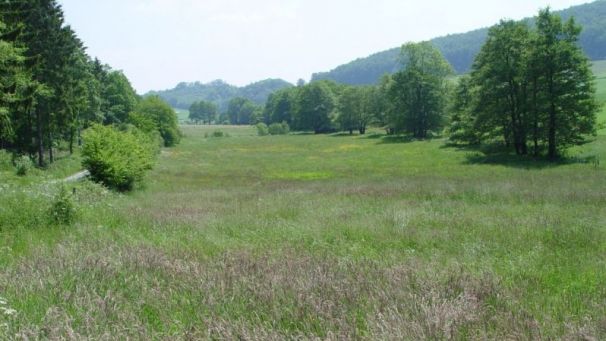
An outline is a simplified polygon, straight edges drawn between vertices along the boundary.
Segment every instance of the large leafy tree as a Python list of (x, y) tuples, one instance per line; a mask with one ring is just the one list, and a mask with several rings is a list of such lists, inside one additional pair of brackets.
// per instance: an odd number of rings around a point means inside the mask
[(335, 102), (333, 94), (328, 84), (324, 82), (313, 82), (299, 88), (296, 103), (296, 113), (294, 123), (295, 130), (305, 131), (306, 130), (314, 131), (316, 134), (325, 132), (331, 130), (332, 120), (331, 115), (335, 106)]
[(278, 123), (285, 122), (292, 126), (295, 114), (295, 104), (297, 96), (298, 88), (289, 88), (280, 90), (272, 94), (270, 94), (266, 103), (263, 114), (265, 123), (269, 124), (272, 123)]
[(355, 87), (348, 87), (339, 97), (337, 103), (338, 118), (337, 120), (341, 130), (348, 131), (351, 135), (358, 126), (358, 118), (362, 110), (363, 99), (361, 97), (361, 91)]
[(484, 126), (497, 126), (507, 144), (512, 144), (518, 154), (527, 154), (527, 133), (528, 129), (527, 106), (528, 85), (527, 78), (527, 57), (530, 40), (530, 32), (526, 24), (503, 20), (500, 24), (490, 29), (487, 41), (476, 59), (472, 77), (478, 89), (476, 95), (479, 99), (475, 102), (474, 111), (481, 121), (491, 121), (490, 125)]
[(391, 129), (398, 133), (403, 132), (409, 133), (418, 138), (426, 138), (430, 132), (441, 128), (444, 123), (448, 91), (447, 77), (453, 73), (452, 68), (437, 49), (428, 42), (421, 43), (410, 43), (403, 46), (402, 51), (403, 62), (407, 66), (403, 71), (396, 73), (393, 77), (393, 83), (389, 90), (389, 95), (394, 107), (388, 120)]
[(189, 109), (189, 119), (194, 122), (198, 123), (199, 122), (211, 124), (216, 118), (218, 114), (218, 107), (214, 103), (206, 101), (193, 102)]
[(375, 94), (372, 87), (346, 87), (341, 93), (337, 101), (337, 108), (338, 116), (337, 121), (341, 129), (347, 131), (352, 134), (354, 130), (358, 130), (360, 134), (365, 134), (368, 125), (374, 117), (373, 112), (373, 106), (378, 104), (372, 100)]
[(559, 16), (547, 9), (540, 12), (536, 22), (536, 35), (532, 51), (531, 64), (536, 66), (533, 77), (538, 80), (538, 89), (542, 103), (537, 103), (537, 110), (546, 112), (544, 126), (546, 127), (548, 156), (553, 159), (557, 156), (560, 149), (583, 140), (583, 135), (595, 133), (597, 106), (595, 100), (595, 89), (593, 78), (588, 59), (577, 43), (582, 29), (575, 22), (573, 17), (564, 24)]
[(489, 129), (483, 129), (475, 125), (480, 122), (476, 117), (473, 107), (478, 96), (474, 91), (475, 89), (472, 85), (472, 81), (471, 76), (467, 75), (460, 78), (454, 93), (454, 97), (450, 109), (450, 123), (447, 129), (447, 132), (451, 141), (473, 144), (479, 144), (483, 139), (483, 132), (491, 130)]
[(130, 116), (130, 121), (143, 131), (150, 132), (150, 130), (158, 132), (162, 138), (165, 146), (170, 147), (179, 143), (181, 136), (178, 126), (178, 120), (177, 115), (170, 105), (157, 96), (149, 96), (140, 101), (134, 111)]
[(367, 103), (368, 109), (372, 115), (372, 120), (378, 125), (385, 128), (389, 134), (394, 132), (391, 128), (390, 121), (393, 116), (394, 107), (392, 102), (389, 97), (389, 90), (393, 84), (393, 78), (389, 75), (385, 74), (376, 86), (370, 88), (369, 93), (369, 98)]
[(228, 105), (227, 116), (231, 124), (238, 125), (245, 125), (250, 124), (254, 114), (257, 112), (258, 108), (252, 101), (242, 97), (237, 97), (229, 101)]
[(530, 30), (526, 24), (504, 21), (490, 30), (487, 41), (476, 59), (470, 78), (465, 78), (458, 86), (450, 131), (452, 140), (475, 143), (500, 137), (520, 155), (527, 154), (531, 142), (534, 155), (538, 155), (545, 149), (549, 158), (556, 158), (563, 148), (581, 142), (587, 135), (595, 132), (596, 114), (595, 88), (588, 60), (577, 44), (581, 28), (571, 19), (565, 23), (547, 9), (541, 11), (536, 21), (536, 29)]
[(139, 98), (126, 76), (121, 71), (115, 70), (109, 70), (103, 77), (102, 95), (104, 99), (102, 110), (105, 112), (105, 124), (126, 122), (129, 113), (133, 111), (137, 105)]

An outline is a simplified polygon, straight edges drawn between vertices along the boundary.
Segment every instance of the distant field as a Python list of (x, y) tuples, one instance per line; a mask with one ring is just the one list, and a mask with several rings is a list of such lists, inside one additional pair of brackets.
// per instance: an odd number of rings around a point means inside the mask
[(606, 76), (606, 61), (604, 60), (600, 61), (594, 61), (592, 62), (593, 70), (594, 74), (598, 77), (602, 77)]
[(597, 97), (599, 101), (603, 104), (603, 108), (598, 116), (598, 122), (604, 126), (600, 133), (606, 134), (606, 61), (597, 61), (593, 63), (593, 70), (596, 77), (597, 91)]
[(189, 120), (189, 111), (184, 109), (178, 109), (174, 108), (174, 109), (177, 114), (179, 121), (179, 122), (183, 123)]

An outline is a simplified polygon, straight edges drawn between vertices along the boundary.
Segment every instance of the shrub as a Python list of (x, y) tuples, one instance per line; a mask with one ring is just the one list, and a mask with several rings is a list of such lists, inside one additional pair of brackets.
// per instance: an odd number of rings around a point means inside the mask
[(224, 137), (224, 133), (221, 131), (214, 131), (211, 136), (214, 137), (218, 138), (223, 137)]
[(257, 125), (256, 123), (257, 132), (258, 136), (266, 136), (269, 134), (269, 130), (268, 126), (264, 123), (258, 123)]
[(16, 170), (16, 174), (19, 176), (25, 176), (33, 167), (33, 163), (29, 156), (23, 155), (21, 156), (16, 158), (14, 161), (15, 166)]
[(282, 124), (282, 130), (284, 134), (289, 134), (290, 132), (290, 128), (287, 122), (283, 121)]
[(143, 130), (137, 126), (132, 124), (124, 124), (117, 126), (118, 130), (124, 132), (128, 132), (135, 135), (144, 140), (147, 140), (153, 148), (152, 147), (152, 151), (156, 154), (160, 154), (161, 150), (164, 146), (164, 141), (159, 131), (155, 130), (147, 131)]
[(64, 186), (62, 185), (59, 190), (58, 194), (54, 198), (50, 211), (50, 215), (52, 222), (62, 225), (70, 225), (75, 221), (76, 210), (71, 196)]
[(289, 133), (290, 129), (287, 123), (285, 122), (281, 122), (283, 123), (274, 123), (269, 126), (269, 133), (272, 135), (284, 135)]
[(135, 112), (129, 115), (129, 123), (133, 124), (138, 128), (148, 133), (156, 129), (160, 134), (164, 142), (164, 146), (171, 147), (179, 143), (182, 135), (178, 128), (178, 118), (176, 112), (165, 102), (157, 96), (150, 96), (143, 99), (137, 106)]
[(102, 183), (110, 188), (122, 191), (131, 190), (136, 182), (141, 180), (146, 170), (151, 169), (154, 161), (156, 148), (151, 137), (134, 128), (124, 131), (119, 131), (112, 127), (95, 125), (84, 133), (84, 145), (82, 150), (83, 166), (91, 173), (91, 177), (94, 181)]

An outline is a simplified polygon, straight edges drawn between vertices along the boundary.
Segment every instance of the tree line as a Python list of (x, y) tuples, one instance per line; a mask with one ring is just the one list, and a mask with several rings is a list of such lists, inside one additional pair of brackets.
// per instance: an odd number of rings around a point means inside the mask
[(541, 11), (536, 19), (534, 29), (525, 23), (505, 21), (490, 29), (487, 40), (475, 61), (471, 74), (461, 80), (456, 92), (451, 129), (451, 139), (461, 142), (476, 143), (499, 138), (519, 155), (533, 154), (537, 156), (545, 152), (552, 160), (565, 147), (583, 142), (587, 135), (595, 134), (597, 105), (595, 97), (595, 84), (589, 61), (578, 45), (579, 36), (582, 30), (573, 17), (565, 22), (547, 9)]
[(419, 139), (445, 134), (455, 143), (501, 143), (520, 155), (532, 154), (536, 156), (545, 155), (553, 159), (566, 147), (580, 143), (596, 132), (596, 114), (598, 107), (595, 97), (595, 86), (589, 60), (577, 43), (582, 30), (572, 17), (564, 22), (560, 16), (545, 8), (531, 24), (525, 22), (503, 21), (489, 30), (488, 37), (475, 60), (470, 74), (457, 78), (452, 68), (436, 47), (430, 42), (405, 44), (400, 53), (405, 68), (392, 75), (385, 75), (375, 86), (348, 86), (324, 80), (281, 90), (271, 95), (262, 111), (257, 110), (250, 123), (261, 122), (266, 124), (287, 122), (292, 130), (321, 132), (342, 131), (364, 133), (369, 125), (383, 127), (390, 134), (406, 134)]
[(182, 82), (172, 89), (161, 91), (151, 91), (146, 95), (158, 95), (173, 107), (181, 109), (187, 109), (195, 102), (202, 100), (214, 103), (218, 108), (220, 112), (226, 112), (230, 100), (236, 97), (246, 98), (258, 105), (264, 104), (269, 94), (284, 88), (292, 87), (293, 85), (281, 79), (266, 79), (241, 87), (231, 85), (221, 80), (217, 80), (204, 84), (199, 82), (189, 83)]
[(80, 132), (96, 123), (108, 125), (129, 124), (157, 130), (167, 146), (175, 143), (179, 136), (176, 117), (171, 108), (155, 99), (143, 99), (139, 97), (124, 74), (87, 55), (84, 45), (70, 26), (65, 24), (62, 8), (55, 0), (6, 0), (0, 2), (0, 149), (7, 149), (18, 155), (30, 155), (40, 167), (55, 161), (55, 149), (65, 144), (72, 154), (75, 144), (81, 143)]

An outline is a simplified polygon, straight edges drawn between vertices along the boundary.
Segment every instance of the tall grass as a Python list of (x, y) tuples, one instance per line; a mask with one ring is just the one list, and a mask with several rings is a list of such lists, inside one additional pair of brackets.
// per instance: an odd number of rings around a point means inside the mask
[[(258, 137), (254, 127), (183, 127), (186, 137), (179, 147), (162, 152), (158, 166), (146, 177), (145, 186), (128, 195), (115, 195), (87, 182), (76, 188), (77, 221), (72, 227), (50, 226), (44, 215), (54, 192), (39, 185), (2, 187), (0, 218), (2, 224), (0, 294), (16, 313), (0, 317), (1, 332), (9, 338), (75, 338), (192, 339), (204, 338), (283, 339), (288, 338), (367, 339), (606, 338), (606, 273), (606, 233), (601, 222), (606, 221), (605, 166), (581, 162), (591, 155), (606, 160), (606, 137), (570, 151), (571, 161), (558, 164), (487, 157), (482, 152), (446, 147), (444, 141), (400, 142), (376, 135), (351, 137), (299, 135)], [(231, 138), (205, 138), (218, 128)]]

